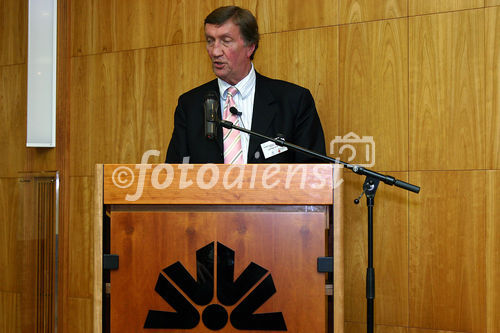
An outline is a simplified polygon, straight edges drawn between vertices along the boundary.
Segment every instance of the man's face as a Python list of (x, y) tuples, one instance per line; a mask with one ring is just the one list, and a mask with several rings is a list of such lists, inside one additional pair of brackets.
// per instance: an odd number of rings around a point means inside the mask
[(249, 72), (251, 68), (251, 62), (250, 57), (255, 48), (254, 44), (247, 46), (240, 33), (239, 27), (230, 20), (221, 25), (205, 24), (206, 47), (212, 63), (213, 70), (216, 76), (230, 84), (234, 85), (244, 78)]

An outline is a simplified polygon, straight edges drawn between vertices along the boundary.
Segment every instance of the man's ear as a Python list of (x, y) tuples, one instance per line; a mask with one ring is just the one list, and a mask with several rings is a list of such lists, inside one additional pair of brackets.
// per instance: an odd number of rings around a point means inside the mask
[(253, 45), (248, 46), (247, 52), (247, 56), (249, 59), (255, 50), (256, 45), (255, 44), (251, 44)]

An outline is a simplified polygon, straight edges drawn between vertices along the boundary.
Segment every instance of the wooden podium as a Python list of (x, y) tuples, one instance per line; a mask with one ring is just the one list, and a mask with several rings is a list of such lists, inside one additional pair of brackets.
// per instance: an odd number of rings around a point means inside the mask
[[(203, 165), (96, 165), (95, 236), (94, 332), (102, 332), (103, 258), (103, 229), (103, 214), (110, 216), (109, 237), (110, 253), (119, 256), (119, 268), (110, 271), (110, 302), (109, 319), (111, 332), (237, 332), (328, 332), (328, 320), (333, 320), (334, 332), (343, 332), (343, 233), (342, 210), (342, 169), (328, 164), (267, 165), (263, 164), (234, 166), (209, 164)], [(333, 288), (327, 286), (327, 274), (317, 272), (317, 258), (328, 256), (329, 251), (334, 257)], [(333, 296), (333, 306), (328, 307), (328, 293)]]

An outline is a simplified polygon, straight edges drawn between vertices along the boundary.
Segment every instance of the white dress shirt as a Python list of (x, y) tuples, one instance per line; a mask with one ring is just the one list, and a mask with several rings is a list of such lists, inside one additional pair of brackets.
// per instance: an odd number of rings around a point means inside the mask
[[(251, 130), (253, 112), (256, 78), (253, 62), (249, 74), (234, 86), (238, 91), (233, 97), (236, 109), (242, 113), (240, 117), (240, 127)], [(227, 89), (232, 86), (218, 77), (218, 82), (220, 94), (220, 98), (221, 112), (223, 112), (227, 95)], [(241, 139), (243, 154), (243, 159), (245, 164), (247, 163), (248, 155), (249, 141), (250, 139), (249, 134), (241, 133)]]

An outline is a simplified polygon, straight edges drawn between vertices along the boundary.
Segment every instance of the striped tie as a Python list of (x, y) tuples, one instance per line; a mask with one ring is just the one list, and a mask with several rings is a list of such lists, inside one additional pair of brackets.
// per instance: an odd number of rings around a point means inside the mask
[[(241, 140), (241, 136), (240, 131), (232, 129), (223, 128), (224, 156), (224, 164), (243, 164), (243, 154)], [(232, 122), (234, 125), (239, 126), (239, 117), (238, 117), (230, 112), (231, 107), (235, 106), (235, 103), (233, 97), (238, 91), (235, 87), (229, 87), (227, 90), (227, 96), (224, 110), (223, 115), (224, 120)]]

